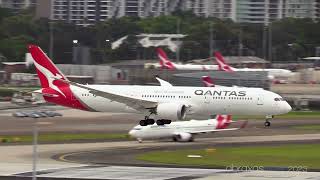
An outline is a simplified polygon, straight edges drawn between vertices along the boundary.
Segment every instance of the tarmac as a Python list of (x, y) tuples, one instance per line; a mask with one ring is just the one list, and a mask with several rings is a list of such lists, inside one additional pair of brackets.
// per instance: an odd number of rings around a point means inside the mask
[[(145, 179), (168, 180), (182, 180), (195, 179), (199, 180), (224, 179), (298, 179), (320, 179), (320, 172), (294, 172), (283, 169), (269, 169), (262, 171), (250, 170), (242, 171), (223, 169), (210, 169), (202, 167), (180, 167), (171, 165), (150, 163), (138, 161), (134, 157), (138, 154), (155, 150), (165, 150), (187, 148), (199, 148), (225, 146), (267, 145), (274, 144), (303, 143), (312, 143), (316, 144), (320, 143), (320, 132), (316, 131), (296, 130), (291, 126), (320, 124), (320, 120), (315, 119), (303, 120), (280, 120), (274, 119), (270, 128), (263, 128), (263, 121), (249, 121), (248, 127), (242, 130), (234, 132), (224, 132), (197, 136), (194, 143), (176, 143), (169, 140), (161, 141), (155, 140), (145, 141), (141, 144), (136, 141), (90, 142), (55, 144), (42, 144), (38, 146), (39, 150), (39, 154), (37, 172), (39, 179), (100, 179), (117, 180)], [(127, 132), (136, 124), (142, 115), (102, 113), (91, 113), (80, 111), (67, 109), (56, 106), (25, 108), (23, 110), (27, 110), (41, 109), (45, 108), (63, 113), (64, 117), (38, 119), (40, 133), (63, 132), (69, 133), (90, 132), (104, 132), (102, 133)], [(30, 178), (32, 169), (32, 145), (24, 144), (14, 144), (8, 145), (4, 144), (0, 146), (0, 179), (26, 179)], [(32, 122), (29, 118), (23, 119), (10, 116), (12, 113), (18, 109), (0, 110), (0, 134), (31, 134)]]

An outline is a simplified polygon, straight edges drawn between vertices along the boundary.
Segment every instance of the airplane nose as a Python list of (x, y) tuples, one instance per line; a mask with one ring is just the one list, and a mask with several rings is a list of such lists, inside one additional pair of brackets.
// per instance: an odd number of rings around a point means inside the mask
[(132, 137), (135, 137), (135, 131), (134, 130), (130, 130), (128, 134)]
[(286, 113), (290, 112), (292, 109), (292, 108), (286, 101), (285, 104), (283, 108), (285, 112)]

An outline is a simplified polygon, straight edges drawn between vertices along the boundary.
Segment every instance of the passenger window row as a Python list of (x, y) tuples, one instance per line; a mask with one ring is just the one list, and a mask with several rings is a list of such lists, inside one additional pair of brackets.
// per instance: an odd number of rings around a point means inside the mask
[[(142, 97), (153, 98), (176, 98), (176, 96), (168, 95), (142, 95)], [(177, 98), (183, 98), (183, 99), (187, 98), (191, 98), (191, 96), (177, 96)]]
[[(250, 98), (248, 97), (228, 97), (228, 99), (233, 100), (252, 100), (251, 96)], [(213, 99), (226, 99), (226, 97), (221, 97), (217, 96), (219, 97), (213, 97)]]

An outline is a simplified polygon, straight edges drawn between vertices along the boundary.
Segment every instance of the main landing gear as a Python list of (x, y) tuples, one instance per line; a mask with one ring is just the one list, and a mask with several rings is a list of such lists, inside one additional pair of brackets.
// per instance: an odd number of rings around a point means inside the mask
[(145, 119), (140, 121), (140, 123), (138, 123), (142, 126), (145, 126), (154, 124), (155, 122), (155, 120), (154, 119), (150, 119), (149, 116), (145, 116)]
[(156, 123), (158, 125), (170, 124), (171, 122), (171, 120), (163, 119), (159, 119), (161, 120), (157, 120)]
[(139, 125), (140, 123), (140, 126), (154, 125), (152, 124), (156, 123), (158, 125), (170, 124), (171, 122), (171, 120), (164, 119), (160, 119), (155, 121), (154, 119), (150, 119), (149, 116), (145, 116), (145, 119), (140, 121)]
[(269, 121), (274, 117), (272, 116), (266, 116), (266, 119), (264, 125), (266, 127), (270, 127), (271, 126), (271, 122)]

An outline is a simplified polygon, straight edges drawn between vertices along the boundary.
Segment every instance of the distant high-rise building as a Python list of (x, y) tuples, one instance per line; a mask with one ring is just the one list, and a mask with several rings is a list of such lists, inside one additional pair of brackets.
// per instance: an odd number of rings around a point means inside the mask
[[(108, 18), (117, 18), (125, 16), (150, 17), (164, 15), (168, 15), (177, 10), (189, 10), (198, 16), (211, 17), (215, 17), (223, 19), (231, 19), (236, 22), (253, 23), (268, 24), (269, 22), (287, 17), (302, 18), (308, 18), (317, 19), (320, 14), (320, 0), (39, 0), (38, 3), (37, 13), (38, 17), (47, 17), (53, 20), (64, 20), (81, 25), (87, 25), (95, 23), (97, 21), (103, 21)], [(5, 2), (10, 0), (1, 0)]]
[(35, 6), (36, 2), (36, 0), (0, 0), (0, 7), (13, 9), (16, 10), (24, 9), (28, 8), (32, 6)]
[(235, 22), (258, 23), (262, 23), (267, 24), (272, 21), (288, 17), (301, 18), (308, 18), (317, 19), (317, 11), (319, 7), (316, 6), (316, 0), (240, 0), (236, 2), (236, 17)]

